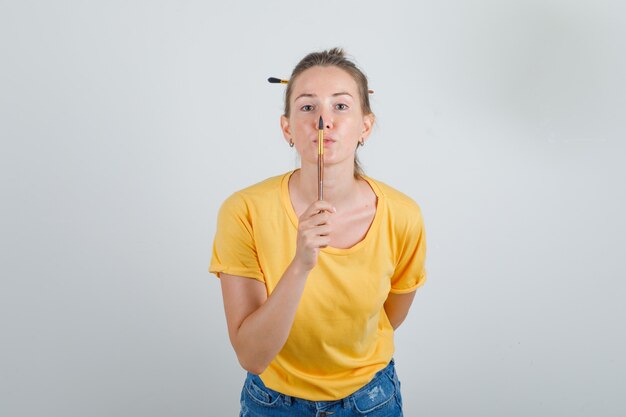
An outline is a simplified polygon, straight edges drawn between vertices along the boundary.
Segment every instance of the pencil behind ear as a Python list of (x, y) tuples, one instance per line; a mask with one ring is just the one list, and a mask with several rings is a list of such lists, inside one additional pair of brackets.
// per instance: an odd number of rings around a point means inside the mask
[(285, 80), (274, 77), (269, 77), (268, 80), (268, 82), (273, 83), (288, 84), (288, 80)]

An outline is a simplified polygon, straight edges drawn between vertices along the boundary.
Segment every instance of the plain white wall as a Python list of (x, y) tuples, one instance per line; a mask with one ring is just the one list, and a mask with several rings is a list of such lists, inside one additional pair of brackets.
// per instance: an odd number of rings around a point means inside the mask
[(0, 1), (1, 272), (0, 303), (0, 416), (236, 416), (243, 375), (228, 341), (218, 280), (207, 272), (218, 206), (233, 191), (295, 167), (297, 160), (279, 132), (283, 87), (266, 83), (267, 76), (288, 77), (293, 66), (309, 51), (344, 46), (370, 77), (378, 128), (360, 155), (368, 174), (407, 193), (422, 206), (428, 238), (428, 284), (420, 290), (409, 317), (397, 333), (397, 370), (403, 385), (407, 416), (625, 416), (626, 363), (624, 257), (626, 227), (625, 144), (626, 7), (619, 1), (444, 0), (440, 1), (246, 2), (156, 1)]

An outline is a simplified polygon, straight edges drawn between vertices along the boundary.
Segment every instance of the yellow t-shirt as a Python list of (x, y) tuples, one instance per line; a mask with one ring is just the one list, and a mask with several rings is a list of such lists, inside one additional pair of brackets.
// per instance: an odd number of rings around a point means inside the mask
[[(329, 247), (320, 250), (317, 264), (309, 274), (290, 334), (284, 346), (260, 377), (267, 387), (284, 394), (314, 401), (329, 401), (344, 398), (368, 383), (376, 373), (388, 364), (394, 352), (393, 330), (383, 306), (389, 292), (400, 294), (414, 291), (425, 282), (426, 272), (424, 268), (426, 245), (421, 209), (411, 198), (384, 184), (363, 176), (377, 196), (376, 214), (364, 239), (350, 248), (344, 249)], [(298, 219), (290, 201), (288, 185), (291, 172), (271, 178), (237, 192), (227, 198), (220, 209), (209, 271), (219, 276), (220, 272), (255, 279), (264, 283), (270, 295), (295, 255)]]

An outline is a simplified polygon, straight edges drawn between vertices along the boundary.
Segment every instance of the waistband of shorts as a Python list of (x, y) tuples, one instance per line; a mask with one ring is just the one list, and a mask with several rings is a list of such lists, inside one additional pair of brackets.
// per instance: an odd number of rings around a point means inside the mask
[(377, 383), (378, 378), (382, 377), (385, 374), (389, 374), (392, 378), (395, 371), (395, 360), (392, 358), (385, 368), (378, 371), (368, 383), (356, 391), (341, 399), (336, 400), (318, 401), (314, 401), (296, 397), (290, 396), (266, 387), (259, 376), (248, 372), (246, 377), (255, 381), (255, 383), (260, 384), (267, 390), (277, 396), (279, 395), (283, 397), (284, 402), (289, 405), (294, 401), (302, 402), (312, 404), (318, 407), (330, 405), (341, 402), (343, 403), (344, 408), (348, 407), (348, 402), (351, 397), (371, 388), (371, 386)]

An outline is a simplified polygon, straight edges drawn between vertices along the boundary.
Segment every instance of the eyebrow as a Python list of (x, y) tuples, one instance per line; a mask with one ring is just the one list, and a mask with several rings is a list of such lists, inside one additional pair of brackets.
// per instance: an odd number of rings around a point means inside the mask
[[(318, 97), (314, 94), (308, 93), (303, 93), (296, 97), (294, 101), (296, 101), (301, 98), (308, 97)], [(340, 92), (332, 94), (332, 98), (333, 97), (344, 95), (350, 96), (352, 99), (352, 95), (350, 93), (346, 92)]]

